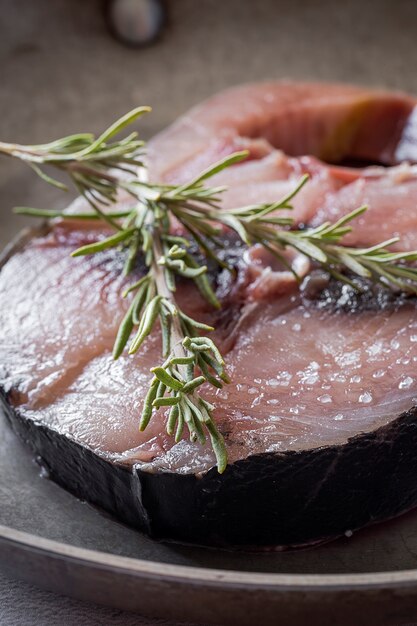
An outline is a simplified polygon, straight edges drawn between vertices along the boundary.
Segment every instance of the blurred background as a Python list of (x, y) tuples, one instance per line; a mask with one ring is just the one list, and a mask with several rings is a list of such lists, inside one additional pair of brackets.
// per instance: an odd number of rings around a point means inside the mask
[[(154, 112), (140, 123), (145, 137), (153, 135), (194, 104), (216, 91), (237, 83), (268, 78), (282, 78), (334, 80), (382, 86), (417, 92), (417, 46), (416, 42), (417, 4), (414, 0), (338, 1), (332, 0), (168, 0), (161, 2), (149, 0), (0, 0), (0, 140), (28, 143), (44, 142), (75, 131), (99, 131), (119, 115), (139, 104), (152, 104)], [(3, 158), (0, 162), (0, 247), (25, 221), (10, 216), (10, 210), (15, 204), (48, 207), (63, 206), (66, 202), (61, 192), (49, 188), (21, 165)], [(156, 36), (153, 43), (140, 47), (131, 45)]]
[[(45, 142), (73, 132), (90, 131), (99, 132), (117, 117), (138, 104), (152, 104), (154, 112), (141, 120), (144, 138), (149, 138), (193, 105), (218, 90), (246, 81), (283, 78), (342, 81), (404, 90), (417, 93), (417, 0), (202, 0), (167, 0), (160, 2), (127, 0), (0, 0), (0, 140), (27, 143)], [(20, 163), (0, 157), (0, 249), (26, 221), (11, 214), (14, 204), (50, 208), (66, 206), (67, 198), (59, 191), (49, 187)], [(23, 586), (12, 587), (0, 578), (1, 591), (0, 622), (4, 624), (34, 624), (29, 615), (26, 621), (14, 620), (16, 600), (24, 591), (28, 606), (42, 605), (42, 617), (35, 623), (56, 624), (55, 599)], [(99, 609), (88, 617), (62, 598), (61, 605), (64, 624), (116, 624), (109, 609)], [(119, 624), (136, 624), (120, 614)]]

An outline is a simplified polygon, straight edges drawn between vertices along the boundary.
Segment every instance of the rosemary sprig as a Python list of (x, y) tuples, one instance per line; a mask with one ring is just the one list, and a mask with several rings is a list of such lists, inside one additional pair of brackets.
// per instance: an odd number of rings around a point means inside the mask
[[(175, 216), (195, 239), (202, 240), (204, 244), (204, 251), (207, 255), (207, 240), (216, 248), (218, 232), (214, 226), (221, 224), (234, 231), (246, 245), (261, 244), (285, 265), (286, 260), (282, 252), (287, 248), (293, 248), (324, 268), (336, 278), (358, 288), (343, 271), (380, 283), (385, 287), (413, 294), (417, 294), (417, 268), (406, 264), (417, 260), (417, 251), (405, 252), (390, 252), (389, 247), (401, 240), (397, 236), (369, 248), (355, 248), (342, 245), (343, 238), (353, 230), (351, 222), (367, 211), (367, 206), (362, 206), (347, 214), (334, 223), (326, 222), (315, 228), (299, 229), (294, 228), (294, 220), (290, 217), (280, 217), (279, 211), (292, 209), (291, 201), (308, 181), (308, 175), (304, 175), (288, 195), (274, 203), (265, 203), (222, 211), (217, 194), (223, 189), (204, 188), (209, 200), (205, 205), (189, 199), (183, 195), (184, 186), (180, 188), (175, 188), (160, 197), (160, 202), (166, 202)], [(220, 166), (229, 166), (228, 157), (202, 174), (197, 181), (201, 178), (206, 179), (218, 171)], [(200, 183), (194, 181), (185, 187), (188, 198), (199, 189)], [(213, 258), (213, 248), (209, 248), (209, 253)], [(171, 196), (175, 199), (177, 204), (172, 203)]]
[[(150, 111), (150, 107), (137, 107), (119, 119), (97, 138), (89, 133), (74, 134), (49, 143), (36, 145), (24, 145), (0, 142), (0, 154), (18, 158), (28, 165), (46, 182), (65, 191), (69, 190), (67, 186), (46, 172), (44, 166), (51, 166), (66, 173), (80, 194), (86, 198), (98, 216), (116, 229), (120, 229), (118, 222), (107, 212), (102, 210), (102, 206), (113, 204), (116, 200), (117, 191), (119, 187), (119, 180), (114, 174), (134, 175), (137, 167), (142, 165), (144, 142), (138, 139), (138, 132), (133, 132), (120, 141), (109, 141), (117, 134), (145, 113)], [(27, 215), (36, 215), (33, 211)]]
[[(130, 305), (120, 325), (112, 354), (116, 360), (128, 346), (129, 355), (136, 353), (158, 324), (161, 328), (163, 364), (151, 368), (152, 378), (144, 403), (139, 428), (144, 431), (156, 410), (168, 410), (166, 429), (179, 442), (187, 428), (190, 440), (204, 444), (208, 435), (216, 456), (219, 473), (228, 465), (225, 443), (215, 423), (213, 412), (215, 407), (204, 399), (200, 388), (206, 383), (218, 388), (229, 382), (223, 357), (214, 342), (202, 333), (211, 332), (213, 328), (189, 317), (179, 306), (175, 297), (176, 283), (179, 278), (192, 280), (209, 303), (216, 308), (220, 306), (207, 275), (207, 265), (200, 263), (190, 251), (193, 244), (199, 248), (204, 258), (213, 260), (223, 267), (228, 266), (218, 256), (222, 228), (233, 230), (246, 245), (261, 244), (285, 264), (283, 253), (286, 248), (296, 249), (339, 279), (356, 286), (344, 271), (378, 282), (385, 286), (417, 294), (417, 269), (405, 263), (417, 260), (417, 252), (393, 253), (386, 248), (399, 240), (394, 238), (372, 247), (359, 249), (341, 245), (344, 236), (352, 230), (351, 222), (365, 211), (367, 207), (361, 207), (334, 223), (327, 222), (314, 229), (296, 230), (292, 218), (280, 215), (280, 211), (292, 209), (292, 200), (307, 182), (307, 176), (302, 177), (291, 193), (276, 202), (254, 205), (221, 211), (221, 197), (225, 187), (207, 187), (205, 182), (222, 170), (246, 158), (246, 151), (230, 155), (206, 170), (185, 185), (168, 185), (149, 182), (143, 159), (144, 145), (134, 132), (122, 140), (109, 142), (113, 136), (149, 109), (141, 106), (120, 119), (97, 139), (88, 134), (75, 135), (47, 144), (32, 147), (0, 143), (0, 152), (24, 160), (47, 182), (67, 188), (44, 172), (44, 165), (53, 166), (67, 173), (80, 192), (88, 201), (92, 210), (69, 215), (65, 212), (18, 208), (17, 212), (39, 217), (53, 217), (103, 220), (116, 231), (104, 239), (73, 251), (73, 256), (81, 256), (121, 247), (126, 251), (125, 275), (131, 273), (138, 255), (143, 255), (147, 273), (124, 291), (123, 296), (132, 295)], [(108, 206), (115, 202), (120, 188), (131, 195), (133, 207), (123, 211), (109, 210)], [(186, 236), (175, 236), (170, 232), (173, 217), (182, 225)]]

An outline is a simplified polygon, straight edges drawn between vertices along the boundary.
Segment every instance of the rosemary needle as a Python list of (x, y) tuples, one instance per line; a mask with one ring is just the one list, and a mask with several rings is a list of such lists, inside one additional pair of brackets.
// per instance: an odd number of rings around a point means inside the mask
[[(175, 294), (177, 278), (192, 280), (205, 298), (214, 307), (220, 306), (207, 275), (207, 265), (197, 260), (190, 251), (195, 244), (204, 258), (213, 260), (223, 267), (228, 266), (218, 257), (220, 226), (234, 231), (246, 245), (260, 244), (284, 263), (283, 251), (292, 248), (307, 256), (337, 278), (353, 284), (343, 271), (380, 283), (385, 287), (417, 294), (417, 268), (406, 264), (417, 260), (417, 252), (394, 253), (387, 248), (398, 240), (392, 239), (368, 248), (350, 248), (342, 245), (343, 237), (352, 230), (352, 222), (366, 211), (366, 207), (360, 207), (334, 223), (327, 222), (314, 229), (296, 230), (291, 218), (280, 215), (280, 211), (292, 209), (292, 201), (309, 179), (304, 175), (288, 196), (272, 202), (219, 211), (224, 187), (210, 187), (205, 184), (212, 176), (246, 158), (246, 151), (232, 154), (202, 172), (185, 185), (167, 185), (148, 181), (144, 158), (145, 145), (135, 132), (118, 141), (113, 137), (150, 109), (146, 107), (138, 107), (118, 120), (96, 139), (92, 134), (77, 134), (46, 144), (34, 146), (0, 143), (0, 153), (18, 158), (26, 163), (47, 182), (66, 190), (65, 185), (50, 176), (44, 166), (52, 166), (64, 172), (89, 203), (92, 210), (73, 214), (57, 211), (18, 207), (15, 212), (36, 217), (101, 220), (112, 226), (115, 232), (104, 239), (75, 250), (71, 256), (92, 254), (121, 245), (128, 255), (124, 271), (130, 273), (139, 254), (143, 256), (148, 271), (141, 279), (126, 289), (123, 295), (133, 294), (130, 305), (120, 325), (112, 354), (116, 359), (127, 349), (130, 354), (136, 353), (159, 322), (162, 332), (162, 363), (151, 368), (152, 378), (144, 402), (139, 428), (144, 431), (155, 412), (161, 409), (167, 411), (166, 430), (178, 443), (183, 437), (186, 428), (190, 440), (204, 444), (209, 439), (215, 455), (219, 473), (227, 467), (226, 445), (214, 419), (215, 407), (204, 399), (202, 388), (206, 383), (218, 388), (229, 382), (223, 357), (214, 342), (203, 334), (214, 329), (191, 318), (179, 307)], [(111, 210), (107, 208), (115, 203), (120, 189), (132, 196), (132, 208), (125, 210)], [(171, 225), (173, 217), (182, 225), (185, 236), (172, 236)]]

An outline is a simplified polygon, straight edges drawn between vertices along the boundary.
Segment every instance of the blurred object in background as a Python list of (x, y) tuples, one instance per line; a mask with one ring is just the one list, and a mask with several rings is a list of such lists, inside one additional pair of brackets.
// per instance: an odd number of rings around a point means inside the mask
[(165, 22), (165, 11), (161, 0), (109, 0), (106, 11), (109, 26), (113, 34), (124, 43), (130, 46), (144, 46), (153, 42), (158, 36)]

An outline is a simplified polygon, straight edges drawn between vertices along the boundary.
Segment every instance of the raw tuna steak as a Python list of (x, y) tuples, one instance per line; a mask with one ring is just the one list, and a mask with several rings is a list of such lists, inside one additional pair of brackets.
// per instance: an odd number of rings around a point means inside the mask
[[(216, 406), (217, 421), (228, 445), (230, 466), (219, 476), (211, 449), (185, 440), (177, 444), (165, 432), (163, 413), (155, 415), (145, 432), (138, 431), (138, 421), (151, 367), (160, 361), (160, 338), (157, 333), (148, 340), (140, 355), (112, 361), (111, 348), (126, 305), (122, 298), (121, 253), (112, 251), (81, 259), (69, 258), (70, 250), (104, 236), (104, 230), (76, 221), (55, 223), (22, 239), (4, 256), (0, 277), (0, 385), (11, 424), (43, 459), (53, 479), (81, 497), (90, 500), (155, 537), (205, 544), (236, 546), (293, 546), (323, 540), (400, 513), (417, 504), (417, 372), (417, 301), (363, 283), (359, 293), (313, 269), (303, 257), (294, 259), (305, 278), (300, 290), (291, 275), (255, 247), (245, 251), (233, 238), (226, 241), (228, 261), (235, 266), (237, 277), (213, 268), (211, 276), (223, 305), (220, 313), (211, 311), (190, 284), (181, 284), (178, 295), (186, 312), (216, 325), (215, 339), (225, 353), (232, 383), (219, 391), (206, 391)], [(315, 224), (335, 218), (368, 201), (371, 208), (349, 243), (363, 246), (399, 234), (405, 249), (417, 248), (415, 165), (399, 162), (414, 155), (414, 100), (407, 96), (334, 85), (273, 83), (238, 87), (201, 104), (152, 141), (149, 159), (154, 178), (181, 182), (221, 156), (246, 146), (252, 158), (216, 176), (218, 184), (228, 184), (225, 207), (278, 199), (292, 189), (303, 172), (312, 178), (296, 199), (295, 218), (301, 224)], [(334, 162), (360, 159), (380, 164), (353, 169)]]

